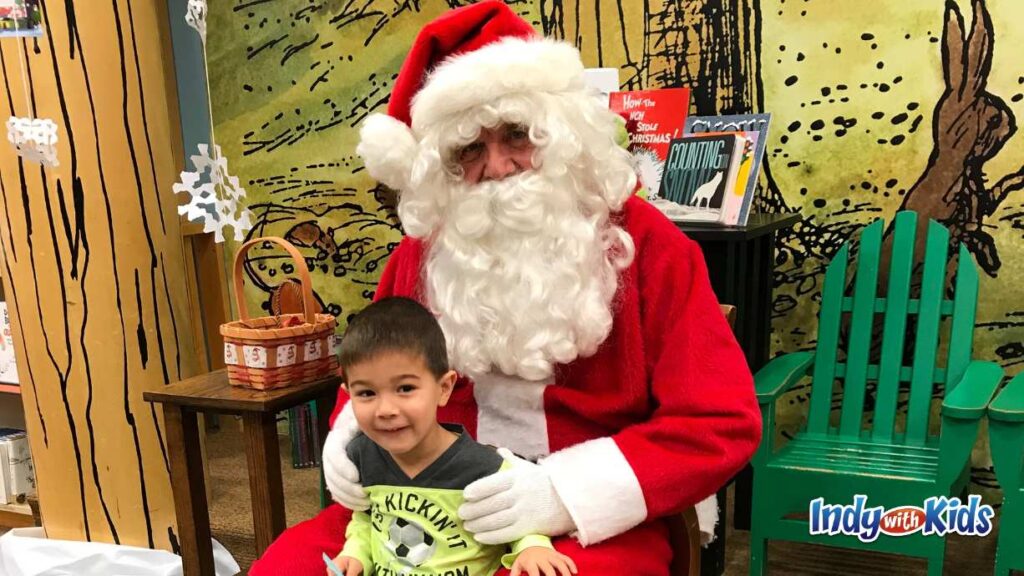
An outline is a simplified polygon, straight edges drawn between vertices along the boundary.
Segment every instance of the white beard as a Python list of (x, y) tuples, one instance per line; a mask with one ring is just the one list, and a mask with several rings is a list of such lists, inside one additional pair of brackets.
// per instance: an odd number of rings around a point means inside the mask
[(626, 232), (608, 222), (608, 206), (563, 169), (560, 175), (547, 174), (542, 170), (533, 170), (495, 182), (472, 185), (447, 183), (446, 201), (434, 206), (438, 219), (431, 235), (425, 271), (428, 305), (439, 315), (453, 368), (471, 376), (496, 371), (530, 380), (548, 379), (555, 365), (593, 354), (611, 331), (619, 270), (630, 264), (633, 246)]

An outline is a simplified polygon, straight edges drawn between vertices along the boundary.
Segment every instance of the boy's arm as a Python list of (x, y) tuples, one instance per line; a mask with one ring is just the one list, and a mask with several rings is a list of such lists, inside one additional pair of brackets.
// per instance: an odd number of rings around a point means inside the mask
[(346, 530), (346, 542), (339, 556), (346, 556), (354, 558), (363, 565), (363, 575), (372, 573), (371, 534), (370, 516), (365, 512), (354, 512)]
[(503, 555), (501, 560), (504, 567), (511, 569), (516, 559), (525, 549), (533, 547), (541, 547), (554, 550), (550, 537), (538, 534), (530, 534), (519, 540), (515, 541), (510, 544), (511, 550), (507, 553)]

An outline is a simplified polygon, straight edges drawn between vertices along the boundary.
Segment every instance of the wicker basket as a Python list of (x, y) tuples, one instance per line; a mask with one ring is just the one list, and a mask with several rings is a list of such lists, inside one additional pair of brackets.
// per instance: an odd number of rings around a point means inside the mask
[[(336, 372), (338, 365), (337, 353), (336, 320), (333, 315), (314, 313), (315, 305), (309, 272), (303, 257), (293, 245), (279, 237), (263, 237), (250, 240), (242, 245), (235, 256), (233, 274), (234, 290), (241, 320), (221, 324), (220, 330), (224, 343), (224, 352), (230, 384), (262, 390), (274, 389), (321, 379)], [(295, 262), (300, 278), (304, 313), (250, 318), (247, 311), (243, 291), (243, 268), (245, 253), (254, 245), (263, 242), (273, 242), (284, 248)]]

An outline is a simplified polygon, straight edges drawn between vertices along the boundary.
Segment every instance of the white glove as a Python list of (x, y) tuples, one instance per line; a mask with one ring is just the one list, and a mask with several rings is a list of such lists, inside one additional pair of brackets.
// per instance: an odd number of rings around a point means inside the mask
[(346, 449), (350, 441), (355, 437), (359, 430), (350, 403), (346, 405), (338, 416), (331, 431), (327, 435), (324, 445), (322, 459), (325, 482), (332, 498), (343, 506), (354, 511), (363, 511), (369, 508), (369, 500), (360, 481), (358, 470), (348, 457)]
[(458, 510), (458, 514), (465, 522), (465, 529), (472, 533), (479, 543), (493, 545), (516, 541), (529, 534), (541, 534), (551, 536), (564, 535), (577, 529), (568, 511), (555, 491), (548, 472), (544, 467), (518, 458), (507, 449), (502, 448), (497, 451), (512, 466), (469, 484), (463, 491), (465, 502)]

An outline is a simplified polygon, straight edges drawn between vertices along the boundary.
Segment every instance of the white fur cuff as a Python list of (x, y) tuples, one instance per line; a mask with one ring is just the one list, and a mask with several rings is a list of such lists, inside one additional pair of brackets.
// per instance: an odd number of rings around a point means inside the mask
[(375, 180), (397, 191), (402, 191), (408, 188), (414, 160), (418, 152), (418, 144), (408, 126), (393, 117), (380, 113), (372, 114), (364, 121), (360, 130), (360, 142), (355, 151), (363, 160), (368, 172)]
[(557, 493), (568, 510), (578, 530), (577, 537), (582, 546), (593, 544), (622, 533), (643, 522), (647, 517), (647, 509), (642, 489), (631, 467), (612, 438), (601, 438), (582, 443), (555, 453), (539, 463), (548, 470)]
[(699, 502), (695, 505), (695, 509), (698, 519), (698, 524), (701, 540), (701, 545), (706, 546), (715, 540), (715, 528), (719, 519), (719, 512), (716, 494), (712, 495)]

